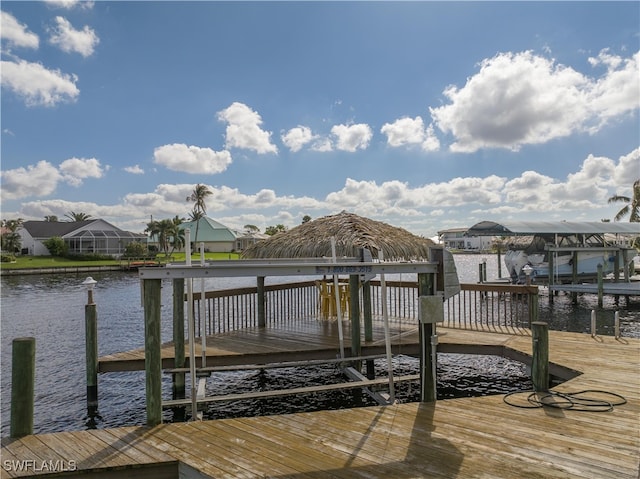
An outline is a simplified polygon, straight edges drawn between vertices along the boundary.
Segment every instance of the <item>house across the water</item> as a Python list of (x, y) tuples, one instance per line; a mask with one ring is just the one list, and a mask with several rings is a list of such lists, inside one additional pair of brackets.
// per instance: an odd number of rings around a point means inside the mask
[(441, 245), (450, 250), (461, 251), (476, 252), (487, 251), (491, 249), (492, 237), (474, 235), (470, 236), (467, 236), (468, 228), (452, 228), (437, 232)]
[(108, 255), (116, 257), (123, 254), (128, 244), (136, 241), (146, 243), (147, 235), (125, 231), (101, 219), (92, 219), (83, 221), (67, 222), (35, 221), (25, 221), (17, 232), (21, 238), (21, 253), (25, 255), (40, 256), (50, 254), (44, 243), (52, 237), (61, 237), (67, 245), (69, 254), (93, 254)]

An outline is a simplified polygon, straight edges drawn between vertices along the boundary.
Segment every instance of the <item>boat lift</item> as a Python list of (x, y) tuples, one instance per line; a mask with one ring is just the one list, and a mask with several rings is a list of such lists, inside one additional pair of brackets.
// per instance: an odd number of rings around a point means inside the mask
[[(364, 278), (379, 276), (384, 281), (384, 274), (417, 274), (421, 300), (420, 307), (423, 312), (418, 326), (422, 331), (421, 361), (422, 367), (419, 375), (393, 377), (388, 324), (385, 330), (385, 341), (389, 374), (388, 378), (366, 379), (354, 369), (346, 374), (356, 381), (308, 388), (248, 393), (242, 397), (265, 397), (303, 392), (313, 392), (314, 388), (334, 389), (355, 388), (366, 388), (389, 382), (390, 396), (377, 396), (378, 401), (393, 402), (394, 394), (394, 382), (421, 379), (422, 401), (435, 401), (435, 351), (437, 343), (435, 323), (443, 320), (442, 309), (423, 308), (424, 297), (432, 297), (442, 304), (444, 292), (437, 294), (446, 279), (448, 295), (455, 294), (459, 288), (456, 275), (451, 272), (452, 258), (446, 260), (450, 254), (441, 248), (435, 248), (434, 256), (440, 261), (408, 262), (359, 261), (355, 258), (272, 259), (216, 261), (212, 263), (169, 265), (164, 268), (140, 268), (139, 274), (143, 287), (143, 301), (145, 313), (145, 350), (147, 425), (156, 425), (162, 421), (162, 408), (191, 405), (194, 420), (197, 415), (197, 405), (203, 403), (239, 399), (238, 395), (205, 397), (204, 384), (208, 375), (219, 368), (207, 366), (205, 362), (206, 354), (205, 332), (202, 333), (202, 368), (196, 369), (195, 328), (193, 305), (193, 279), (200, 279), (202, 289), (206, 278), (235, 277), (300, 276), (332, 276), (336, 281), (339, 274)], [(161, 280), (186, 279), (188, 303), (188, 338), (190, 357), (188, 373), (192, 379), (190, 398), (161, 401), (160, 308), (159, 309)], [(340, 335), (340, 357), (334, 362), (345, 363), (372, 358), (366, 356), (356, 357), (344, 357), (343, 336)], [(267, 365), (259, 365), (259, 368), (276, 367), (287, 367), (293, 364), (282, 363)], [(433, 311), (440, 311), (440, 317), (433, 317)], [(185, 368), (170, 370), (186, 372)], [(196, 386), (196, 377), (202, 376)], [(455, 284), (450, 283), (455, 275)], [(386, 296), (382, 302), (386, 307)]]

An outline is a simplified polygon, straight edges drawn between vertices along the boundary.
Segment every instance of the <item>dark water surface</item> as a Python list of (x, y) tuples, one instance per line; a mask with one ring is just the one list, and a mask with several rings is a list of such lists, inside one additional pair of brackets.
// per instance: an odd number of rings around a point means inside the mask
[[(84, 335), (84, 308), (88, 296), (81, 284), (85, 276), (55, 275), (1, 277), (0, 368), (2, 437), (9, 435), (11, 380), (11, 342), (15, 337), (32, 336), (36, 338), (36, 399), (33, 432), (40, 433), (87, 428)], [(143, 310), (140, 303), (140, 286), (137, 275), (130, 273), (108, 272), (91, 274), (98, 282), (95, 292), (98, 314), (99, 356), (144, 346)], [(525, 365), (499, 357), (438, 354), (438, 395), (442, 398), (501, 393), (531, 388)], [(207, 394), (226, 394), (343, 382), (344, 378), (334, 366), (318, 366), (311, 368), (294, 368), (214, 374), (207, 382)], [(217, 418), (342, 408), (375, 404), (370, 397), (347, 391), (330, 392), (210, 405), (204, 417)], [(103, 374), (99, 376), (99, 427), (145, 424), (145, 377), (143, 372)], [(551, 306), (543, 295), (540, 301), (540, 319), (549, 322), (552, 329), (582, 332), (589, 331), (591, 309), (598, 309), (595, 294), (580, 297), (578, 306), (571, 304), (569, 297), (560, 295)], [(640, 303), (628, 305), (623, 301), (618, 308), (611, 298), (606, 298), (604, 307), (597, 312), (598, 334), (613, 334), (613, 313), (619, 309), (622, 336), (640, 337)], [(476, 282), (478, 277), (478, 263), (486, 259), (488, 279), (498, 276), (497, 260), (493, 255), (455, 255), (460, 282)], [(418, 360), (406, 356), (394, 357), (394, 375), (417, 374)], [(419, 389), (416, 383), (396, 384), (396, 398), (402, 402), (418, 400)], [(207, 279), (207, 289), (253, 285), (253, 279)], [(171, 317), (171, 286), (168, 282), (163, 289), (163, 317)], [(170, 320), (163, 323), (162, 341), (170, 341), (172, 336)], [(171, 384), (168, 375), (163, 382), (163, 398), (171, 397)], [(386, 376), (386, 361), (376, 360), (377, 376)], [(173, 420), (172, 411), (165, 411), (164, 420)], [(267, 278), (267, 284), (288, 281)]]

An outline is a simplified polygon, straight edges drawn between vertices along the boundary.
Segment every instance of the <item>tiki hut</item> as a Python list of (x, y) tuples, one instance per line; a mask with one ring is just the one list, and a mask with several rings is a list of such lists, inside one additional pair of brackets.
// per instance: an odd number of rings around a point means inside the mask
[(378, 258), (379, 251), (383, 252), (385, 260), (397, 261), (410, 260), (429, 260), (429, 247), (435, 246), (431, 240), (414, 235), (406, 230), (343, 211), (338, 214), (319, 218), (308, 222), (259, 242), (247, 248), (242, 254), (242, 258), (299, 258), (332, 257), (331, 239), (335, 236), (337, 257), (359, 257), (362, 248), (368, 248), (374, 258)]

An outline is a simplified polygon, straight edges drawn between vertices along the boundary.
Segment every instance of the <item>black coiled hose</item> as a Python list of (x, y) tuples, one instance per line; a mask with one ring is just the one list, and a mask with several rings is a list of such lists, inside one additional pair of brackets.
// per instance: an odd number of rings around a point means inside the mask
[[(511, 406), (521, 408), (535, 408), (548, 407), (566, 410), (600, 412), (609, 412), (613, 410), (615, 406), (626, 404), (626, 399), (622, 396), (612, 392), (600, 390), (584, 390), (579, 392), (566, 393), (550, 391), (539, 392), (531, 391), (517, 391), (506, 394), (503, 399), (505, 403)], [(519, 394), (527, 394), (526, 400), (526, 404), (518, 404), (510, 400), (512, 396)], [(589, 394), (595, 394), (606, 397), (606, 399), (586, 396)]]

